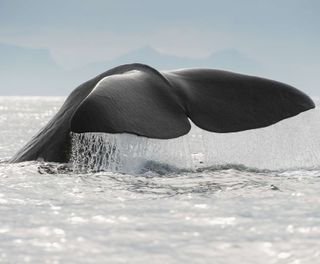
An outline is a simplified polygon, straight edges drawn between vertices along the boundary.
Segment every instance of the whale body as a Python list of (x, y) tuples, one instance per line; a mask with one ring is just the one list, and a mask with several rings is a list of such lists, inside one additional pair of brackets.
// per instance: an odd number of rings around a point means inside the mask
[(314, 102), (305, 94), (292, 86), (272, 80), (225, 71), (212, 69), (186, 69), (160, 72), (149, 66), (143, 64), (134, 63), (119, 66), (109, 70), (80, 85), (69, 95), (59, 111), (11, 160), (11, 162), (20, 162), (40, 159), (45, 161), (60, 162), (67, 162), (70, 157), (71, 142), (70, 133), (100, 132), (109, 133), (129, 133), (151, 138), (164, 139), (174, 138), (187, 134), (191, 127), (189, 119), (196, 125), (205, 130), (220, 133), (226, 133), (266, 127), (315, 107)]

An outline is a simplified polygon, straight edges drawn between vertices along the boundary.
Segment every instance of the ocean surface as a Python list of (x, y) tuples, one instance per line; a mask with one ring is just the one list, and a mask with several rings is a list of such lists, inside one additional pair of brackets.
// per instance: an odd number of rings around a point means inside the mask
[(293, 264), (320, 263), (320, 111), (316, 109), (266, 128), (238, 133), (224, 134), (209, 133), (194, 127), (187, 136), (171, 140), (152, 140), (130, 135), (117, 135), (97, 134), (73, 135), (72, 161), (67, 165), (35, 161), (9, 165), (8, 159), (34, 135), (58, 110), (65, 98), (57, 97), (0, 97), (0, 263), (206, 263), (289, 263)]

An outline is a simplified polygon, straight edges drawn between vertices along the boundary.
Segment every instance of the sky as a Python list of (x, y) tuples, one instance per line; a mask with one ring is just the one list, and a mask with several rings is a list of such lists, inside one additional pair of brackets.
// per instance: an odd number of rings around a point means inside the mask
[[(113, 1), (103, 0), (50, 0), (0, 0), (0, 44), (13, 45), (24, 48), (46, 50), (56, 65), (68, 72), (101, 61), (109, 61), (144, 47), (149, 47), (159, 53), (181, 58), (202, 59), (210, 56), (215, 53), (227, 50), (234, 50), (256, 62), (263, 69), (258, 73), (265, 77), (275, 79), (288, 83), (312, 95), (319, 96), (320, 50), (320, 0), (252, 0), (232, 1), (200, 0), (196, 1), (164, 0), (160, 1), (146, 0), (117, 0)], [(0, 85), (0, 94), (6, 93), (6, 85)]]

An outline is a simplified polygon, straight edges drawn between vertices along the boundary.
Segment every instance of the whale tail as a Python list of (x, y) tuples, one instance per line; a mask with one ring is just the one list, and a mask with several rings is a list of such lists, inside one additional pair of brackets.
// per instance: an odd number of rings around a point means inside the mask
[(189, 118), (198, 126), (202, 128), (213, 132), (224, 133), (241, 131), (269, 126), (282, 120), (296, 115), (304, 111), (315, 108), (314, 102), (305, 94), (292, 86), (272, 80), (225, 71), (206, 69), (190, 69), (171, 72), (166, 75), (172, 82), (184, 92), (184, 99), (186, 106), (186, 112)]
[(17, 162), (40, 159), (47, 161), (64, 162), (68, 161), (70, 152), (70, 132), (80, 133), (89, 132), (122, 133), (130, 133), (151, 138), (167, 139), (181, 136), (188, 133), (191, 128), (189, 118), (198, 126), (208, 131), (223, 133), (240, 131), (268, 126), (285, 119), (315, 107), (313, 101), (305, 94), (289, 85), (266, 79), (223, 71), (206, 69), (193, 69), (163, 72), (159, 72), (149, 66), (141, 64), (129, 64), (117, 67), (103, 73), (77, 87), (69, 96), (59, 111), (43, 129), (12, 158), (10, 162)]
[(71, 130), (76, 133), (91, 132), (122, 133), (131, 133), (146, 137), (163, 139), (174, 138), (186, 134), (190, 129), (189, 117), (198, 126), (209, 131), (221, 133), (234, 132), (264, 127), (271, 125), (279, 121), (315, 107), (313, 101), (305, 94), (291, 86), (271, 80), (224, 71), (208, 69), (188, 69), (161, 73), (146, 66), (146, 68), (109, 76), (100, 81), (92, 91), (83, 101), (75, 112), (71, 120)]

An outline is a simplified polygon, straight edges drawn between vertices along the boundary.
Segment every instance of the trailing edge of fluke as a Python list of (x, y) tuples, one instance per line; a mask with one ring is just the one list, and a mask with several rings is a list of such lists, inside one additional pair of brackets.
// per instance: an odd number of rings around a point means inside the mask
[(18, 162), (41, 159), (47, 161), (68, 162), (70, 153), (70, 132), (78, 133), (93, 132), (118, 133), (130, 133), (150, 138), (167, 139), (178, 137), (187, 134), (191, 128), (189, 119), (200, 128), (217, 133), (225, 133), (265, 127), (313, 108), (315, 104), (307, 95), (295, 88), (286, 84), (271, 80), (253, 76), (249, 76), (226, 71), (210, 69), (186, 69), (160, 72), (149, 66), (137, 63), (118, 66), (103, 73), (77, 87), (68, 97), (61, 108), (46, 126), (42, 129), (12, 158), (10, 162)]

